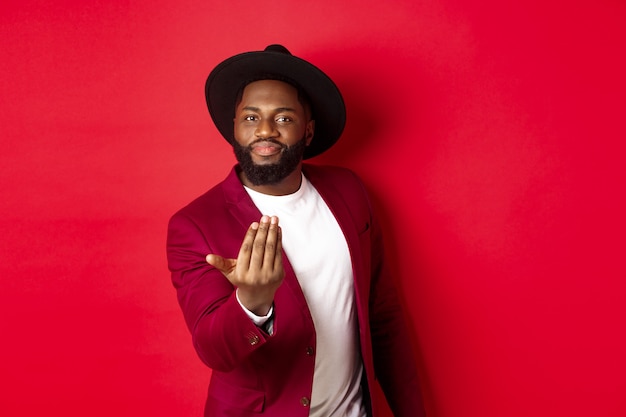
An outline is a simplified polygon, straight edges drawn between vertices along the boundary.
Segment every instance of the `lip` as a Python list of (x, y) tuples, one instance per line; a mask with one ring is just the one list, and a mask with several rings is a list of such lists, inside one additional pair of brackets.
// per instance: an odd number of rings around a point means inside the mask
[(261, 141), (251, 145), (252, 152), (260, 156), (272, 156), (278, 154), (282, 151), (282, 146), (278, 144), (270, 142), (265, 141)]

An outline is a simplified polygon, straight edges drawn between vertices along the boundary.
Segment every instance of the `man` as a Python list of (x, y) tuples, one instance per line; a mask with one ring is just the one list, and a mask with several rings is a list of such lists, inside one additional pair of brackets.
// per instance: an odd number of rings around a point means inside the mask
[(364, 187), (353, 173), (343, 168), (307, 165), (302, 162), (325, 151), (337, 141), (345, 125), (345, 107), (340, 92), (330, 78), (313, 65), (290, 54), (282, 45), (270, 45), (263, 51), (243, 53), (221, 62), (208, 76), (205, 93), (210, 114), (221, 134), (232, 144), (238, 162), (226, 179), (171, 217), (168, 231), (167, 254), (173, 281), (197, 354), (213, 370), (204, 416), (328, 417), (373, 417), (377, 407), (370, 393), (378, 379), (396, 417), (424, 416), (414, 358), (391, 278), (384, 270), (380, 227), (373, 215)]

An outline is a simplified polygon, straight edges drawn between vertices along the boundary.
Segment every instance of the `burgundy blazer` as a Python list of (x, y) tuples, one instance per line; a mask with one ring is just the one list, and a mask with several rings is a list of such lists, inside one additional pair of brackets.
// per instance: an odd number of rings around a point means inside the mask
[[(315, 361), (316, 331), (302, 291), (287, 257), (283, 254), (286, 276), (274, 299), (274, 333), (270, 336), (249, 319), (236, 300), (233, 287), (223, 275), (205, 261), (206, 254), (215, 253), (225, 257), (236, 258), (244, 235), (250, 224), (260, 219), (261, 214), (245, 191), (237, 175), (236, 166), (226, 179), (179, 211), (170, 219), (167, 241), (168, 264), (186, 322), (191, 332), (194, 346), (201, 360), (213, 370), (205, 407), (205, 417), (231, 416), (308, 417)], [(383, 248), (379, 226), (374, 217), (363, 185), (351, 171), (342, 168), (317, 166), (304, 164), (303, 172), (320, 194), (335, 216), (346, 238), (352, 259), (361, 351), (365, 373), (363, 386), (368, 409), (372, 417), (377, 407), (369, 396), (377, 380), (382, 387), (389, 404), (396, 417), (415, 417), (424, 415), (414, 358), (403, 316), (391, 279), (383, 267)]]

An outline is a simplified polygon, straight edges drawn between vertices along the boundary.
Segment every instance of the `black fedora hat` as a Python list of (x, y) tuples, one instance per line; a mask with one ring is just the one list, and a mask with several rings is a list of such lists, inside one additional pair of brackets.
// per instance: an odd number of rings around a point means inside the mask
[(215, 67), (208, 77), (205, 86), (205, 94), (209, 112), (218, 130), (230, 144), (234, 142), (233, 122), (237, 93), (247, 84), (253, 81), (275, 77), (294, 84), (305, 92), (309, 98), (315, 123), (314, 137), (304, 154), (305, 160), (318, 155), (330, 148), (339, 138), (345, 126), (346, 114), (344, 101), (339, 90), (333, 81), (317, 67), (302, 59), (294, 56), (283, 45), (269, 45), (265, 50), (242, 53), (226, 59)]

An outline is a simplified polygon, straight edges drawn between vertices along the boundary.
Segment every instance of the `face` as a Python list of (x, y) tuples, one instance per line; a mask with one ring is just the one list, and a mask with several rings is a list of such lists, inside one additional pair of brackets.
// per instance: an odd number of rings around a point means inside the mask
[(247, 179), (254, 185), (272, 185), (280, 182), (291, 174), (300, 166), (305, 148), (309, 145), (313, 137), (314, 123), (310, 118), (310, 111), (299, 101), (297, 89), (285, 82), (274, 80), (260, 80), (248, 84), (243, 91), (242, 98), (235, 108), (234, 129), (235, 144), (233, 145), (236, 157)]

